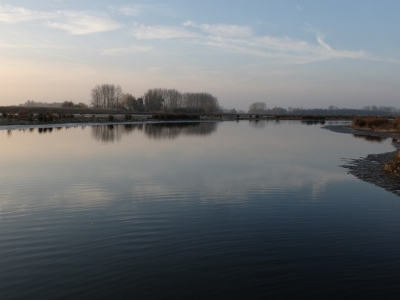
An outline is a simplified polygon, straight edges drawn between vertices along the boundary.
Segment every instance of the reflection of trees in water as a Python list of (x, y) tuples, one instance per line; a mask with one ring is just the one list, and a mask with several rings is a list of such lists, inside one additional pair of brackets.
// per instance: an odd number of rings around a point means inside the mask
[(92, 135), (95, 139), (106, 143), (110, 142), (121, 141), (122, 136), (130, 134), (137, 130), (142, 131), (150, 138), (155, 139), (174, 139), (181, 135), (198, 135), (203, 136), (208, 135), (215, 131), (216, 131), (218, 123), (214, 122), (198, 122), (196, 123), (166, 123), (144, 124), (107, 125), (92, 126)]
[(310, 125), (317, 125), (319, 124), (324, 125), (325, 123), (325, 121), (324, 120), (314, 121), (308, 120), (306, 121), (301, 121), (302, 124), (305, 124), (309, 126)]
[(107, 143), (109, 142), (120, 141), (123, 133), (122, 132), (121, 128), (122, 129), (119, 125), (113, 126), (115, 125), (101, 125), (97, 126), (92, 126), (92, 135), (96, 140), (101, 141)]
[(53, 128), (51, 127), (49, 128), (38, 128), (38, 133), (40, 134), (49, 132), (50, 134), (53, 130)]
[(266, 127), (268, 121), (264, 120), (258, 121), (260, 120), (250, 120), (249, 122), (252, 127), (256, 128), (261, 129)]
[(188, 135), (204, 136), (209, 135), (217, 130), (218, 123), (214, 122), (200, 122), (196, 123), (166, 123), (146, 124), (144, 131), (149, 138), (158, 139), (174, 139), (181, 135)]
[(381, 143), (387, 139), (386, 137), (382, 137), (369, 135), (355, 134), (352, 135), (356, 138), (360, 138), (370, 142)]

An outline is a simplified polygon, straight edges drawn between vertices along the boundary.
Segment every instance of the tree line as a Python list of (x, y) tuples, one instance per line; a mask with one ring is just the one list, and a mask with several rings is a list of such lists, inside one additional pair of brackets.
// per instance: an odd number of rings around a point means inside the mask
[(388, 115), (400, 115), (400, 109), (394, 108), (396, 107), (378, 106), (373, 105), (371, 106), (365, 106), (360, 109), (340, 108), (336, 106), (330, 106), (326, 109), (320, 108), (310, 108), (312, 109), (298, 108), (290, 107), (286, 109), (281, 107), (276, 106), (272, 108), (268, 108), (266, 102), (255, 102), (249, 106), (248, 114), (259, 114), (282, 115), (357, 115), (362, 116), (375, 115), (379, 115), (383, 116)]
[(218, 113), (221, 109), (217, 98), (209, 93), (182, 93), (175, 89), (168, 89), (158, 88), (150, 89), (143, 95), (137, 98), (131, 94), (122, 92), (122, 88), (118, 85), (116, 86), (112, 84), (102, 84), (94, 87), (91, 92), (91, 105), (95, 108), (111, 108), (125, 109), (130, 111), (143, 112), (154, 112), (156, 111), (182, 113)]
[(74, 108), (88, 108), (88, 105), (82, 102), (77, 103), (77, 104), (72, 101), (57, 102), (51, 103), (40, 102), (36, 102), (33, 100), (28, 100), (24, 103), (19, 105), (19, 106), (26, 107), (46, 107), (57, 108), (61, 107)]

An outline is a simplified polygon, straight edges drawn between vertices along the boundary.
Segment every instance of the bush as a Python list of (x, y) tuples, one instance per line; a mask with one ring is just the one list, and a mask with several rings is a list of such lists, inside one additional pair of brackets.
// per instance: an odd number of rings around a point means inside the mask
[(128, 120), (132, 119), (132, 115), (130, 114), (125, 114), (125, 119)]
[(397, 119), (394, 119), (392, 123), (392, 127), (397, 130), (400, 130), (400, 118), (395, 118)]
[(353, 125), (360, 127), (377, 128), (385, 127), (385, 126), (389, 124), (389, 119), (386, 117), (356, 117), (353, 121)]
[(111, 122), (114, 121), (114, 116), (113, 115), (109, 115), (107, 120)]
[(53, 115), (52, 113), (48, 111), (43, 117), (43, 119), (46, 123), (46, 121), (51, 121), (49, 122), (53, 121)]
[(7, 118), (7, 113), (3, 112), (2, 115), (3, 118)]
[(359, 117), (356, 117), (353, 121), (353, 125), (360, 127), (364, 127), (366, 123), (364, 119)]
[(20, 110), (18, 113), (18, 118), (21, 119), (27, 119), (29, 115), (28, 115), (27, 111), (23, 110)]

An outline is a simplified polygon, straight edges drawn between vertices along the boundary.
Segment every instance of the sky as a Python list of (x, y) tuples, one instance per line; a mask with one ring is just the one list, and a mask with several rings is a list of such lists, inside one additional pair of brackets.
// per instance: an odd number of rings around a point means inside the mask
[(15, 105), (31, 100), (45, 102), (71, 101), (89, 103), (91, 89), (99, 83), (119, 84), (125, 92), (138, 97), (151, 88), (175, 88), (182, 92), (206, 92), (215, 95), (223, 107), (247, 110), (250, 103), (262, 101), (269, 107), (281, 107), (326, 108), (331, 105), (349, 108), (359, 108), (369, 105), (400, 106), (400, 18), (400, 0), (364, 0), (310, 0), (306, 1), (250, 0), (245, 1), (227, 0), (106, 1), (102, 0), (0, 0), (0, 105)]

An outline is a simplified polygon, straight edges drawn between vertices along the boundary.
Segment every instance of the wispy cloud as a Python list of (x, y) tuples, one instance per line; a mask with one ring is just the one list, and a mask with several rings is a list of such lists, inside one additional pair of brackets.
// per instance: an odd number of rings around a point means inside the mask
[(193, 27), (197, 28), (201, 30), (205, 33), (213, 36), (234, 37), (249, 37), (253, 35), (252, 29), (248, 26), (242, 26), (227, 24), (204, 24), (198, 25), (194, 22), (189, 20), (183, 23), (183, 26), (189, 27)]
[(136, 16), (140, 15), (141, 10), (139, 6), (132, 7), (124, 6), (125, 7), (121, 7), (118, 9), (120, 13), (121, 13), (127, 16)]
[(130, 17), (136, 17), (141, 16), (147, 13), (152, 15), (156, 14), (166, 16), (177, 17), (171, 10), (171, 8), (166, 4), (128, 4), (130, 5), (117, 6), (113, 5), (108, 7), (109, 10), (114, 13), (119, 14)]
[(123, 6), (119, 7), (115, 6), (109, 6), (108, 9), (115, 13), (119, 13), (124, 15), (127, 16), (132, 16), (136, 17), (139, 16), (145, 7), (146, 6), (140, 5), (135, 5), (131, 6)]
[(152, 50), (154, 48), (150, 46), (146, 46), (134, 45), (133, 46), (122, 48), (113, 48), (104, 50), (101, 54), (104, 55), (118, 56), (122, 55), (133, 54), (143, 52), (147, 52)]
[(56, 21), (47, 21), (47, 26), (51, 27), (65, 30), (72, 34), (76, 35), (93, 33), (109, 31), (115, 30), (124, 26), (122, 24), (111, 19), (105, 15), (84, 12), (66, 11), (62, 12), (57, 12), (60, 16), (60, 20)]
[(49, 27), (61, 29), (65, 30), (71, 34), (85, 34), (108, 31), (114, 30), (122, 27), (122, 24), (111, 19), (108, 16), (94, 12), (76, 11), (53, 11), (47, 12), (31, 10), (21, 7), (16, 7), (9, 5), (0, 5), (0, 22), (11, 23), (18, 23), (32, 21), (45, 21), (45, 25)]
[[(250, 27), (224, 24), (201, 24), (199, 25), (192, 21), (187, 21), (182, 24), (185, 27), (147, 26), (143, 24), (137, 25), (134, 29), (133, 35), (139, 39), (156, 39), (185, 38), (190, 42), (222, 50), (226, 52), (251, 56), (263, 57), (266, 61), (282, 64), (301, 64), (332, 59), (342, 58), (387, 61), (393, 62), (394, 60), (378, 58), (367, 52), (362, 50), (357, 51), (351, 50), (337, 50), (333, 48), (326, 42), (322, 33), (314, 29), (308, 29), (316, 35), (316, 43), (293, 39), (287, 37), (255, 36)], [(202, 33), (197, 33), (189, 28), (201, 29)]]
[(44, 20), (56, 18), (59, 16), (56, 12), (43, 12), (39, 11), (31, 10), (21, 7), (16, 7), (9, 5), (0, 5), (0, 22), (11, 23), (18, 23), (27, 21), (40, 20)]
[(205, 41), (200, 42), (215, 48), (219, 48), (227, 52), (230, 52), (249, 55), (262, 57), (269, 60), (272, 60), (278, 63), (301, 64), (317, 61), (339, 58), (368, 59), (373, 59), (366, 51), (357, 51), (335, 50), (325, 43), (321, 37), (317, 37), (317, 44), (312, 44), (302, 41), (294, 40), (286, 37), (284, 38), (276, 38), (268, 36), (261, 37), (254, 37), (247, 39), (231, 39), (220, 37), (212, 37)]
[(138, 39), (165, 39), (188, 38), (193, 38), (199, 35), (186, 29), (181, 27), (165, 26), (147, 26), (143, 24), (136, 24), (132, 30), (132, 35)]

